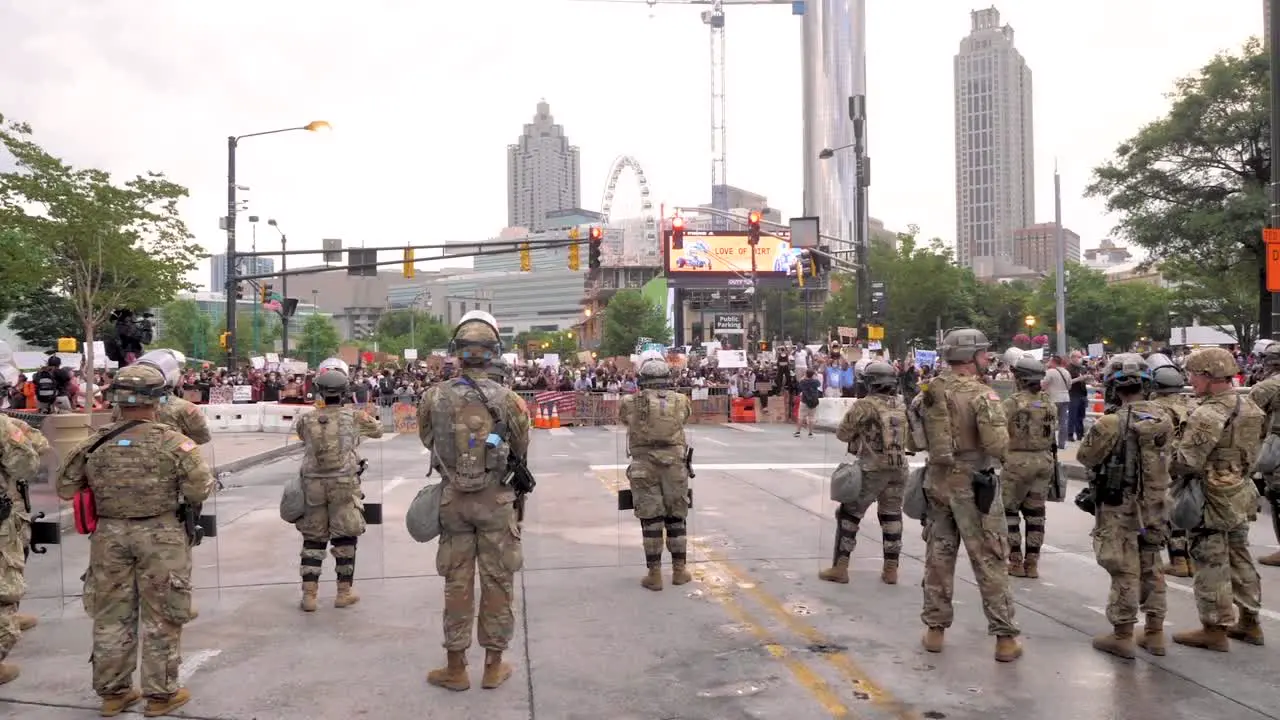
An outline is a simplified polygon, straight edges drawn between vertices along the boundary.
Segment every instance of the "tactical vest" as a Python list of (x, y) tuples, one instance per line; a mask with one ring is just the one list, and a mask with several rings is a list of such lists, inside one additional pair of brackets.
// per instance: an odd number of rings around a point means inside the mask
[(629, 428), (629, 445), (634, 448), (651, 448), (683, 446), (686, 444), (684, 432), (684, 418), (680, 412), (680, 401), (671, 396), (680, 394), (666, 389), (662, 390), (644, 390), (634, 397), (632, 408), (632, 416)]
[(974, 408), (974, 402), (980, 395), (984, 395), (990, 391), (988, 387), (975, 379), (957, 377), (948, 383), (944, 393), (946, 399), (949, 416), (953, 451), (959, 453), (980, 452), (982, 447), (978, 436), (977, 417)]
[(873, 464), (888, 467), (905, 467), (905, 456), (904, 445), (909, 434), (907, 416), (896, 397), (881, 395), (870, 395), (866, 401), (875, 409), (875, 414), (870, 416), (866, 422), (867, 426), (858, 433), (871, 443), (869, 449), (874, 455)]
[(1267, 420), (1265, 415), (1254, 410), (1257, 406), (1247, 402), (1243, 396), (1235, 395), (1235, 403), (1229, 412), (1222, 436), (1208, 457), (1208, 463), (1220, 472), (1210, 472), (1210, 483), (1224, 476), (1223, 470), (1229, 470), (1229, 474), (1244, 477), (1256, 456), (1261, 443), (1262, 429)]
[(301, 470), (303, 475), (336, 476), (355, 473), (359, 465), (355, 453), (359, 432), (352, 413), (339, 410), (317, 410), (302, 417), (299, 434), (304, 436), (307, 442)]
[(1174, 441), (1181, 439), (1191, 412), (1191, 407), (1182, 396), (1174, 395), (1159, 395), (1150, 401), (1167, 411), (1174, 426)]
[(1009, 449), (1015, 451), (1048, 451), (1056, 441), (1053, 435), (1053, 423), (1056, 416), (1056, 406), (1048, 401), (1047, 394), (1019, 392), (1014, 397), (1016, 409), (1009, 421)]
[(1161, 423), (1164, 413), (1159, 405), (1149, 401), (1139, 401), (1121, 407), (1117, 412), (1121, 434), (1113, 451), (1113, 457), (1122, 458), (1125, 487), (1137, 493), (1140, 481), (1150, 485), (1152, 480), (1167, 478), (1167, 466), (1166, 449), (1172, 444), (1173, 440)]
[(463, 492), (476, 492), (500, 483), (506, 476), (510, 449), (507, 437), (496, 437), (495, 415), (502, 417), (499, 406), (493, 405), (505, 397), (506, 389), (491, 380), (463, 377), (450, 380), (438, 386), (432, 408), (433, 460), (452, 489)]

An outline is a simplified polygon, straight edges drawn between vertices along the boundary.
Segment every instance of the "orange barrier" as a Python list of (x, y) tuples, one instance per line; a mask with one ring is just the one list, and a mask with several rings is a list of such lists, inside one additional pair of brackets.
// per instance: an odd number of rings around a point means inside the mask
[(732, 400), (730, 415), (730, 422), (737, 423), (753, 423), (757, 422), (756, 408), (756, 398), (737, 398)]

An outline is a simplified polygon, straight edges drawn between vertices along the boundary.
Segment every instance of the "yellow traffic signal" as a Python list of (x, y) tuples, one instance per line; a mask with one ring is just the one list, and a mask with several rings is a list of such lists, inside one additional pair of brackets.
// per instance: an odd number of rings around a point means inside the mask
[(260, 287), (260, 301), (263, 305), (269, 302), (272, 289), (272, 285), (269, 283), (263, 283)]
[(573, 244), (568, 247), (568, 268), (572, 271), (577, 272), (580, 268), (580, 252), (579, 245)]
[(404, 255), (403, 276), (407, 279), (412, 279), (415, 275), (414, 252), (413, 248), (405, 248)]
[(804, 276), (805, 263), (801, 261), (797, 262), (796, 269), (798, 283), (799, 287), (805, 287)]
[(521, 244), (520, 253), (520, 268), (521, 272), (531, 272), (532, 268), (531, 245), (528, 241)]
[(227, 349), (229, 341), (230, 332), (222, 332), (219, 337), (219, 344), (222, 349)]

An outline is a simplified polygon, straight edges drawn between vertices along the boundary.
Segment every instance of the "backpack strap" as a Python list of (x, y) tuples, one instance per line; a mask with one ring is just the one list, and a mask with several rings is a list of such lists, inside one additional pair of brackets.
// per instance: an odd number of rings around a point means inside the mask
[(94, 452), (107, 442), (117, 437), (125, 432), (146, 422), (141, 420), (129, 420), (122, 423), (112, 430), (96, 440), (88, 449), (85, 454), (87, 456)]

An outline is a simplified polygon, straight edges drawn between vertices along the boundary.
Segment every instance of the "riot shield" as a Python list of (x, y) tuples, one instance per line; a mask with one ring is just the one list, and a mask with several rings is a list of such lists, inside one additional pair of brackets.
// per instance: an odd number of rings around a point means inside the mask
[[(83, 430), (88, 420), (83, 417), (45, 422), (58, 416), (21, 413), (9, 413), (35, 429), (50, 447), (42, 447), (40, 467), (35, 477), (25, 479), (20, 485), (23, 497), (22, 506), (13, 509), (25, 513), (30, 521), (25, 544), (25, 571), (26, 591), (18, 608), (21, 613), (42, 618), (60, 616), (67, 601), (82, 592), (79, 577), (87, 566), (87, 546), (77, 538), (71, 504), (60, 500), (55, 491), (55, 483), (62, 452), (74, 446), (83, 433), (79, 433), (54, 447), (53, 441), (74, 421)], [(64, 552), (69, 552), (72, 557), (64, 557)]]

